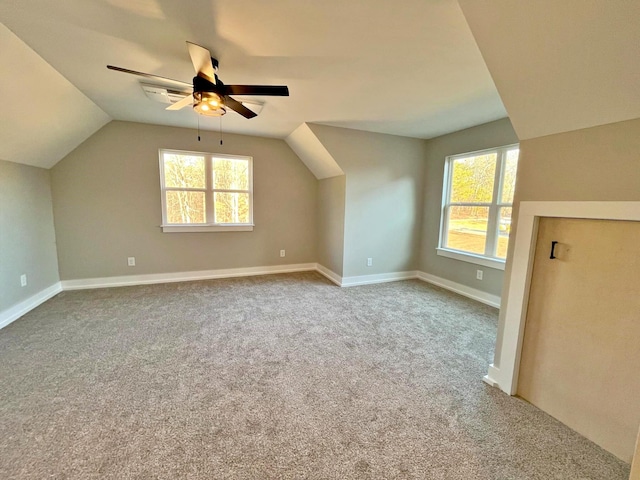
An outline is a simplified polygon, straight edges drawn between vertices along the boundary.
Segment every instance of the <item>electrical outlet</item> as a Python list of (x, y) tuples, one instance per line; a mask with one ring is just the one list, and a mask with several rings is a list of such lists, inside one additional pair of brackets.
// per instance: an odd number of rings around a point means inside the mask
[(135, 258), (136, 257), (128, 257), (127, 262), (128, 266), (132, 267), (136, 265)]
[(370, 257), (368, 258), (367, 259), (367, 266), (370, 267), (371, 267), (373, 263), (373, 259)]
[(22, 287), (28, 286), (27, 285), (27, 278), (26, 274), (24, 274), (20, 276), (20, 282)]
[(280, 257), (285, 257), (286, 253), (287, 252), (283, 249), (281, 250), (280, 251)]
[(477, 270), (476, 275), (476, 279), (479, 280), (483, 280), (483, 271), (481, 270)]

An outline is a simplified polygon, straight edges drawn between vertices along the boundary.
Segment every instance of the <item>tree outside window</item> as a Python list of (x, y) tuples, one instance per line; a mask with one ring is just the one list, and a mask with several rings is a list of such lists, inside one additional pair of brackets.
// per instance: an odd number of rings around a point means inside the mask
[(160, 150), (160, 163), (163, 209), (163, 226), (235, 226), (252, 224), (252, 157)]
[(507, 254), (519, 151), (518, 146), (508, 146), (475, 153), (447, 157), (444, 187), (442, 227), (439, 248), (503, 261)]

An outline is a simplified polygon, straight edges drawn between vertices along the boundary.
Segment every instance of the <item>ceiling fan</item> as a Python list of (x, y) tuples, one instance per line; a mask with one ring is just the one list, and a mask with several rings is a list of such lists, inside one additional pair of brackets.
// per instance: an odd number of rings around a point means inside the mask
[(179, 110), (191, 104), (197, 113), (208, 116), (223, 116), (229, 108), (233, 110), (246, 118), (254, 118), (257, 114), (229, 95), (289, 96), (288, 86), (258, 85), (225, 85), (217, 76), (218, 61), (214, 58), (206, 48), (187, 41), (188, 51), (196, 73), (192, 84), (168, 78), (109, 65), (106, 66), (109, 69), (148, 78), (192, 88), (192, 94), (166, 108), (166, 110)]

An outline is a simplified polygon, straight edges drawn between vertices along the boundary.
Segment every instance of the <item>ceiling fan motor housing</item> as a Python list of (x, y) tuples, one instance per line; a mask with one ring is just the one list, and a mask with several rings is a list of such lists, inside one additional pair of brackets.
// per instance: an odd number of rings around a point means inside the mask
[[(230, 95), (248, 96), (289, 96), (287, 85), (226, 85), (220, 81), (215, 72), (218, 67), (218, 60), (213, 58), (207, 49), (191, 42), (186, 42), (196, 75), (193, 79), (192, 98), (186, 96), (174, 102), (164, 87), (147, 86), (145, 91), (153, 100), (161, 100), (165, 103), (172, 103), (166, 110), (179, 110), (189, 105), (193, 105), (194, 110), (200, 114), (208, 116), (222, 116), (230, 109), (248, 119), (256, 117), (258, 109), (251, 109)], [(170, 83), (186, 87), (191, 87), (187, 83), (160, 76), (113, 66), (107, 65), (109, 69)]]
[(224, 84), (217, 78), (216, 74), (216, 85), (202, 77), (198, 76), (193, 77), (193, 86), (194, 92), (213, 92), (223, 95), (223, 94), (218, 87), (220, 87)]

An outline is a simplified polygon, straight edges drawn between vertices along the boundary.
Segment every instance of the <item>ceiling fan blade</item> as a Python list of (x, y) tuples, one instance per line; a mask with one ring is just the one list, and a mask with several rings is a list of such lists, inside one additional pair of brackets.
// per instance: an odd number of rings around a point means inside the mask
[(216, 90), (225, 95), (246, 95), (269, 96), (289, 96), (289, 91), (287, 86), (257, 85), (222, 85)]
[(252, 118), (257, 116), (257, 114), (251, 110), (246, 107), (236, 100), (228, 96), (224, 96), (223, 101), (225, 106), (235, 111), (246, 118)]
[(187, 106), (191, 106), (193, 103), (193, 95), (189, 95), (187, 96), (181, 100), (167, 107), (166, 110), (179, 110)]
[(147, 78), (176, 84), (181, 86), (192, 87), (192, 84), (160, 76), (136, 71), (120, 67), (109, 65), (106, 67), (111, 70), (122, 72)]
[(197, 75), (204, 78), (210, 82), (216, 84), (215, 72), (210, 52), (206, 48), (187, 41), (187, 44), (190, 57)]

